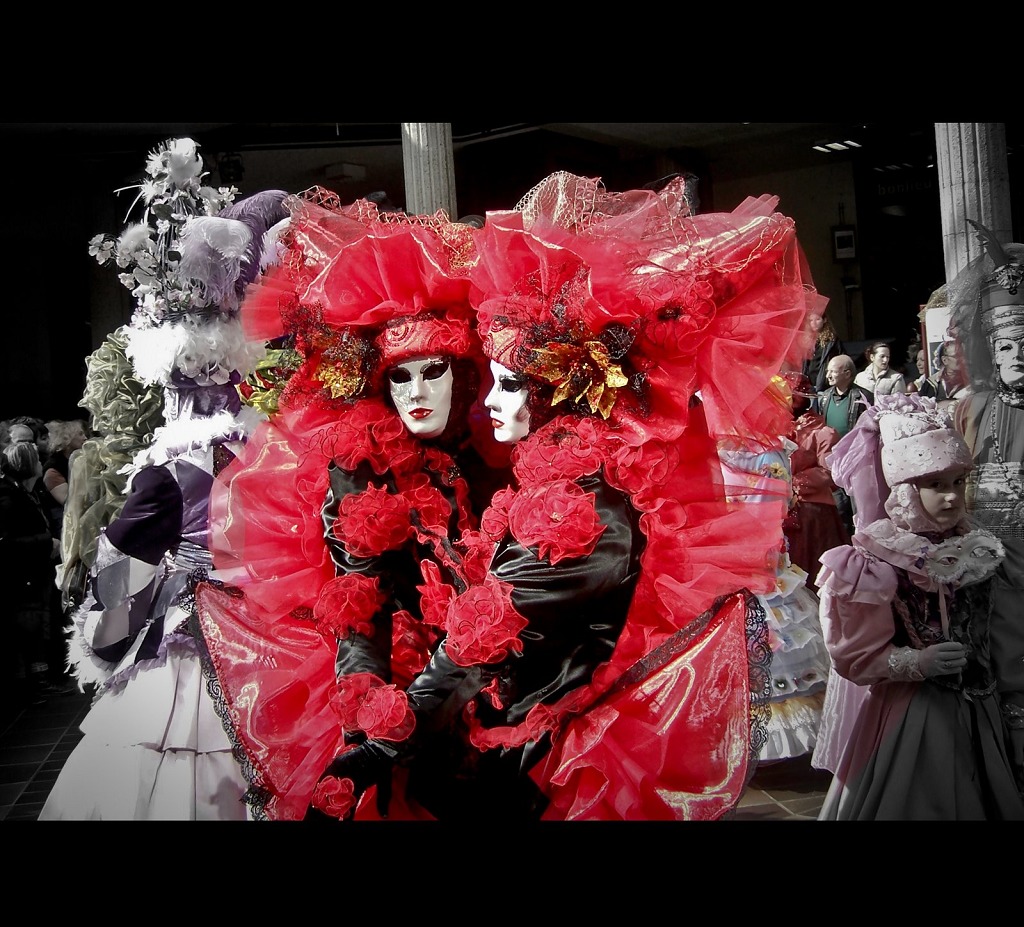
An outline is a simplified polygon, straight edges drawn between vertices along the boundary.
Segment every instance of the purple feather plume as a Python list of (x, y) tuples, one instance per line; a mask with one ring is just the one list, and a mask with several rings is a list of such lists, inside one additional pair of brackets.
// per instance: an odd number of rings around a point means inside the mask
[(240, 298), (246, 286), (256, 278), (259, 272), (264, 235), (271, 227), (289, 216), (289, 212), (282, 203), (289, 194), (280, 190), (267, 190), (259, 192), (229, 205), (218, 214), (220, 218), (229, 218), (243, 222), (249, 229), (252, 235), (248, 253), (242, 262), (237, 284), (237, 291)]

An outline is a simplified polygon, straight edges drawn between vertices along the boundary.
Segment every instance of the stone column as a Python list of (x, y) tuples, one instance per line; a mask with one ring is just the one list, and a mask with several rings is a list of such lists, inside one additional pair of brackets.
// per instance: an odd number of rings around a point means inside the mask
[(405, 188), (405, 211), (410, 214), (432, 214), (442, 208), (452, 220), (457, 219), (452, 135), (450, 123), (401, 123)]
[(965, 220), (973, 219), (984, 225), (1002, 242), (1012, 241), (1012, 223), (1005, 125), (977, 123), (935, 123), (935, 132), (946, 277), (948, 283), (972, 260), (983, 252), (975, 232)]

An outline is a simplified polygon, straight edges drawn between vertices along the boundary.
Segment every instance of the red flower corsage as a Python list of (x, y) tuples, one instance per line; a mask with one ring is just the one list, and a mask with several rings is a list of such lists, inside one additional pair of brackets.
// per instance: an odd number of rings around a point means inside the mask
[[(486, 576), (494, 554), (496, 542), (490, 535), (480, 531), (466, 530), (454, 545), (461, 555), (460, 573), (468, 585), (482, 583)], [(503, 523), (507, 529), (507, 512), (503, 519)], [(502, 536), (506, 533), (503, 528)]]
[(376, 399), (367, 399), (355, 403), (334, 423), (324, 431), (321, 439), (324, 453), (335, 460), (343, 468), (354, 471), (362, 461), (368, 461), (376, 473), (382, 474), (389, 469), (396, 472), (420, 468), (420, 450), (395, 412)]
[(443, 583), (439, 567), (432, 561), (424, 559), (420, 564), (421, 572), (425, 581), (424, 585), (416, 587), (421, 594), (420, 608), (423, 621), (427, 624), (442, 628), (446, 625), (449, 606), (455, 595), (455, 589), (450, 585)]
[(482, 532), (496, 542), (503, 538), (508, 529), (508, 512), (517, 495), (516, 490), (509, 488), (505, 488), (494, 494), (488, 507), (481, 516), (480, 527)]
[(437, 629), (423, 621), (417, 620), (408, 611), (401, 609), (392, 614), (392, 651), (391, 655), (392, 677), (394, 683), (402, 689), (406, 688), (412, 680), (426, 665), (438, 636)]
[(452, 509), (447, 499), (436, 487), (430, 484), (429, 480), (425, 475), (421, 475), (421, 479), (416, 481), (418, 485), (408, 488), (402, 487), (402, 494), (407, 501), (410, 509), (416, 509), (419, 525), (413, 528), (426, 544), (440, 535), (448, 535), (448, 524)]
[(359, 574), (337, 576), (328, 581), (321, 590), (319, 598), (313, 610), (313, 614), (318, 632), (332, 645), (338, 639), (346, 639), (352, 631), (370, 637), (374, 630), (371, 620), (386, 600), (379, 587), (379, 580), (375, 577), (369, 577)]
[(352, 673), (339, 679), (329, 696), (329, 702), (346, 731), (361, 730), (370, 738), (398, 741), (407, 739), (415, 727), (415, 718), (409, 706), (407, 695), (393, 684), (388, 684), (372, 673)]
[(638, 495), (642, 490), (664, 485), (679, 468), (679, 452), (674, 446), (658, 440), (651, 440), (637, 447), (625, 446), (615, 455), (615, 459), (606, 466), (606, 474), (609, 482), (617, 488), (632, 495)]
[[(657, 300), (661, 305), (657, 313), (657, 321), (648, 325), (644, 332), (645, 340), (670, 356), (680, 357), (694, 354), (697, 349), (707, 337), (708, 330), (717, 313), (714, 288), (708, 280), (692, 280), (676, 293), (662, 292), (657, 295)], [(666, 280), (671, 275), (663, 275)]]
[(552, 420), (515, 447), (512, 457), (514, 471), (521, 487), (525, 487), (546, 481), (553, 472), (571, 480), (595, 473), (602, 465), (604, 456), (601, 450), (602, 438), (607, 432), (607, 425), (595, 418), (563, 417)]
[(559, 479), (521, 492), (511, 507), (509, 513), (509, 527), (514, 537), (525, 547), (537, 547), (539, 559), (547, 557), (552, 565), (564, 559), (584, 556), (591, 553), (606, 526), (602, 525), (596, 511), (594, 494), (586, 492), (569, 479)]
[(325, 814), (340, 820), (346, 816), (356, 803), (353, 780), (346, 778), (340, 779), (333, 776), (328, 776), (318, 782), (314, 790), (311, 802), (313, 807)]
[(460, 666), (497, 663), (506, 658), (510, 652), (522, 652), (523, 645), (517, 634), (529, 623), (514, 608), (511, 601), (512, 586), (488, 574), (482, 584), (472, 586), (464, 593), (456, 597), (448, 608), (446, 649), (449, 657)]
[(402, 494), (391, 494), (384, 488), (378, 488), (371, 485), (364, 492), (347, 494), (341, 502), (336, 520), (332, 528), (334, 536), (343, 543), (350, 554), (360, 557), (378, 556), (387, 550), (397, 549), (411, 536), (412, 530), (409, 518), (409, 500)]

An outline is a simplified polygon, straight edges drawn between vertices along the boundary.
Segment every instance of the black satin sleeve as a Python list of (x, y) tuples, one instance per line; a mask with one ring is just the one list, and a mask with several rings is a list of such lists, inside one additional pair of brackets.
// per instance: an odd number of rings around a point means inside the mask
[(184, 506), (181, 489), (168, 469), (163, 466), (150, 466), (139, 471), (132, 481), (130, 493), (119, 515), (106, 529), (107, 538), (121, 552), (152, 565), (159, 564), (165, 553), (177, 544), (181, 535)]
[(367, 636), (353, 632), (338, 642), (335, 668), (337, 677), (362, 672), (372, 673), (387, 682), (391, 681), (392, 614), (403, 607), (419, 618), (417, 583), (422, 581), (415, 558), (408, 549), (389, 551), (378, 557), (358, 557), (351, 554), (332, 531), (342, 501), (348, 494), (364, 492), (370, 485), (395, 491), (390, 475), (378, 476), (368, 464), (363, 463), (354, 471), (345, 470), (330, 462), (329, 467), (330, 484), (321, 512), (325, 540), (338, 576), (357, 574), (378, 579), (388, 602), (372, 617), (373, 635)]
[(501, 723), (517, 723), (539, 702), (552, 703), (569, 691), (589, 681), (598, 665), (610, 657), (623, 627), (637, 581), (645, 538), (639, 527), (639, 515), (623, 494), (609, 486), (599, 474), (576, 481), (586, 492), (594, 494), (597, 514), (605, 529), (590, 556), (560, 561), (555, 565), (508, 537), (498, 546), (490, 568), (496, 577), (513, 586), (512, 602), (529, 624), (520, 634), (524, 652), (508, 662), (508, 708)]

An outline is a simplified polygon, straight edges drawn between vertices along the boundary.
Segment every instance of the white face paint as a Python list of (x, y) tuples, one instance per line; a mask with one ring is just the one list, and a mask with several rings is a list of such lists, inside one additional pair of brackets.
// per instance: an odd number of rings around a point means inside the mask
[(1004, 385), (1012, 389), (1019, 390), (1024, 383), (1024, 338), (1016, 337), (996, 337), (993, 342), (993, 354), (1000, 378)]
[(485, 407), (492, 412), (491, 421), (495, 437), (499, 443), (510, 444), (519, 442), (529, 434), (530, 414), (527, 406), (528, 392), (523, 377), (494, 361), (490, 361), (490, 369), (495, 382), (485, 399)]
[(436, 438), (442, 434), (447, 426), (452, 407), (453, 375), (450, 362), (445, 357), (432, 356), (409, 360), (390, 369), (388, 373), (390, 393), (400, 417), (411, 434), (422, 439)]

